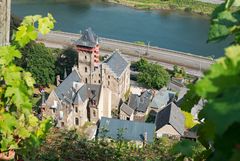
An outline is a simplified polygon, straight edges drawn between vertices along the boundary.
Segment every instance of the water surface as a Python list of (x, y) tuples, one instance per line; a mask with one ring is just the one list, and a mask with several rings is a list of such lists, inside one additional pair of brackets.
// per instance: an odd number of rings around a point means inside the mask
[(151, 45), (169, 49), (191, 53), (204, 56), (213, 56), (218, 57), (223, 55), (223, 50), (230, 42), (213, 43), (209, 44), (206, 43), (209, 26), (209, 19), (202, 16), (190, 15), (185, 13), (179, 12), (153, 11), (146, 11), (138, 10), (118, 5), (96, 1), (86, 0), (12, 0), (12, 11), (14, 14), (22, 17), (27, 15), (38, 14), (46, 15), (48, 13), (52, 13), (57, 21), (55, 29), (68, 32), (78, 33), (88, 27), (91, 27), (99, 36), (133, 42), (138, 41), (150, 42)]

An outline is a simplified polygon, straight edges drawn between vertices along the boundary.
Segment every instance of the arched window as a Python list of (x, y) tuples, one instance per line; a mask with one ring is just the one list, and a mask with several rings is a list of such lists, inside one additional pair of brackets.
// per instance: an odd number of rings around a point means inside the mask
[(75, 112), (78, 113), (78, 107), (75, 107)]
[(85, 61), (87, 58), (87, 56), (85, 56)]
[(87, 74), (87, 67), (85, 67), (85, 71)]
[(88, 79), (86, 77), (85, 79), (85, 83), (88, 83)]
[(76, 116), (75, 121), (75, 125), (79, 125), (79, 120)]

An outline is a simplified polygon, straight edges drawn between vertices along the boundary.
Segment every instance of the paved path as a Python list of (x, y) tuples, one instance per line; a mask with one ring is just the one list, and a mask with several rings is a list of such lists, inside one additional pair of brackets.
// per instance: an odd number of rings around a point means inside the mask
[[(101, 53), (110, 53), (116, 49), (119, 49), (125, 57), (131, 61), (138, 60), (141, 56), (151, 61), (159, 63), (165, 67), (165, 68), (172, 69), (175, 64), (180, 66), (184, 66), (189, 74), (197, 76), (202, 76), (202, 71), (207, 70), (214, 61), (211, 59), (204, 57), (190, 54), (171, 50), (155, 47), (151, 47), (147, 48), (147, 46), (136, 45), (136, 44), (123, 41), (101, 38), (100, 47), (101, 45)], [(81, 36), (78, 34), (67, 33), (61, 32), (52, 32), (45, 36), (39, 35), (38, 41), (45, 43), (46, 46), (56, 48), (65, 48), (73, 45), (74, 41), (75, 41)], [(146, 54), (147, 50), (149, 54)]]

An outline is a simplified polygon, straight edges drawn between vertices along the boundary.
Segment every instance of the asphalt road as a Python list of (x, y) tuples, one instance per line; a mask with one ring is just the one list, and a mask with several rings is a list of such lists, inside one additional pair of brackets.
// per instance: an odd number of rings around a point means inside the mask
[[(102, 54), (108, 54), (117, 49), (119, 49), (129, 61), (134, 61), (140, 58), (140, 57), (144, 57), (151, 61), (158, 63), (162, 65), (166, 68), (171, 70), (175, 64), (180, 66), (184, 66), (189, 74), (197, 76), (202, 76), (202, 71), (207, 70), (214, 61), (208, 58), (175, 51), (161, 48), (143, 46), (132, 43), (104, 38), (101, 38), (100, 44), (101, 48), (100, 49)], [(81, 36), (78, 34), (67, 33), (59, 32), (52, 32), (45, 36), (39, 35), (39, 41), (43, 42), (46, 46), (56, 48), (65, 48), (70, 46), (74, 44), (74, 42)]]

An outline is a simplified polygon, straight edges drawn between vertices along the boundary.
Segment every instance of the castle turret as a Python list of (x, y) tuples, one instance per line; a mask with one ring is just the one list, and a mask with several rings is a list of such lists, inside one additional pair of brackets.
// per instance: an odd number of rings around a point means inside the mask
[(0, 0), (0, 46), (4, 46), (9, 44), (10, 30), (10, 16), (11, 18), (10, 12), (11, 4), (11, 0)]
[(82, 34), (82, 35), (79, 40), (76, 41), (76, 48), (78, 52), (78, 69), (84, 83), (92, 83), (92, 74), (99, 66), (99, 40), (97, 35), (93, 32), (91, 28), (87, 28)]

